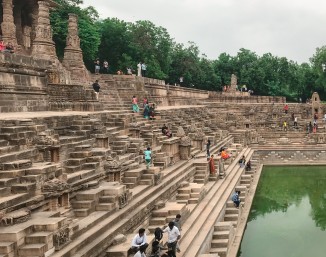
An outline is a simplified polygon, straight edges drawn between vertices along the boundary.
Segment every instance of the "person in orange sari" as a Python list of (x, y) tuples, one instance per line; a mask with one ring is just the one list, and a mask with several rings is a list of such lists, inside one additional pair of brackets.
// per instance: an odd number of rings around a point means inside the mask
[(225, 149), (221, 152), (221, 156), (223, 160), (225, 160), (231, 157), (226, 151)]
[(212, 175), (216, 174), (216, 172), (214, 160), (214, 155), (211, 155), (210, 160), (209, 158), (209, 162), (210, 174), (214, 174)]

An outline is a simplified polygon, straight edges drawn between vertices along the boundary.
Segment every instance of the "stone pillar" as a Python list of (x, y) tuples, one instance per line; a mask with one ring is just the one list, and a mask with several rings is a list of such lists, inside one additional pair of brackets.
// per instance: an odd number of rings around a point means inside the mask
[(85, 84), (89, 80), (87, 70), (84, 64), (82, 51), (80, 47), (80, 39), (78, 33), (78, 19), (77, 15), (73, 14), (69, 14), (68, 29), (68, 33), (66, 43), (66, 47), (64, 51), (64, 55), (63, 64), (71, 73), (71, 79), (72, 83), (81, 84)]
[(50, 59), (57, 62), (57, 58), (55, 48), (55, 44), (52, 38), (52, 29), (50, 23), (50, 16), (49, 12), (50, 6), (49, 2), (45, 1), (38, 1), (38, 12), (37, 23), (35, 29), (35, 37), (32, 48), (32, 53), (33, 57), (44, 59)]
[(66, 208), (66, 209), (70, 208), (69, 193), (64, 193), (62, 196), (62, 207)]
[(58, 209), (58, 199), (56, 198), (51, 198), (49, 203), (49, 207), (50, 211), (57, 211)]
[(229, 91), (234, 93), (235, 92), (236, 92), (237, 79), (236, 75), (232, 74), (231, 79), (231, 84), (230, 89)]
[(2, 1), (3, 11), (3, 22), (1, 23), (2, 37), (5, 43), (11, 42), (14, 46), (17, 46), (16, 29), (15, 22), (14, 24), (13, 7), (13, 0), (4, 0)]

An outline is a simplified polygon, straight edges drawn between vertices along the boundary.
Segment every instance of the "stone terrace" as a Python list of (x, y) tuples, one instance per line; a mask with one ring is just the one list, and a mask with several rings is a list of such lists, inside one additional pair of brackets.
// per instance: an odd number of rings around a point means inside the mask
[[(89, 98), (99, 110), (87, 111), (72, 111), (73, 104), (63, 112), (52, 111), (17, 113), (0, 113), (0, 208), (1, 212), (0, 243), (0, 256), (127, 256), (130, 240), (139, 227), (146, 227), (151, 241), (154, 228), (165, 226), (176, 214), (181, 213), (183, 225), (180, 256), (227, 256), (231, 252), (243, 208), (235, 209), (229, 199), (234, 189), (241, 190), (244, 207), (253, 180), (261, 168), (261, 164), (326, 164), (324, 127), (320, 124), (318, 132), (310, 134), (306, 132), (306, 125), (311, 119), (315, 109), (309, 104), (289, 104), (289, 114), (283, 114), (283, 103), (234, 103), (231, 96), (227, 105), (212, 98), (204, 91), (165, 86), (161, 81), (125, 76), (100, 75), (99, 79), (102, 88), (98, 103), (92, 93)], [(132, 94), (141, 99), (145, 96), (158, 106), (155, 120), (145, 120), (142, 115), (131, 113), (131, 98)], [(212, 140), (211, 153), (215, 155), (215, 164), (219, 175), (210, 175), (204, 144), (207, 139)], [(142, 153), (147, 146), (152, 146), (153, 158), (152, 166), (146, 170)], [(252, 171), (246, 171), (238, 165), (238, 161), (243, 155), (252, 161)], [(233, 158), (223, 161), (218, 154), (221, 147), (227, 147)], [(160, 132), (164, 123), (171, 129), (174, 137), (168, 138)], [(298, 119), (298, 127), (294, 127), (291, 120), (292, 111)], [(283, 131), (281, 125), (284, 120), (288, 120), (288, 131)], [(57, 98), (56, 106), (62, 106)]]

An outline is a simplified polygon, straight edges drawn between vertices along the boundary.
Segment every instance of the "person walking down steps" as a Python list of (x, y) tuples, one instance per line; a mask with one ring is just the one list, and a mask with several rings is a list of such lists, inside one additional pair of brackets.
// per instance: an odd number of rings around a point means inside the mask
[(149, 169), (151, 162), (151, 154), (152, 156), (151, 148), (149, 147), (145, 150), (144, 155), (146, 164), (146, 168)]
[(98, 82), (100, 81), (96, 80), (93, 84), (94, 85), (92, 85), (96, 96), (96, 100), (98, 100), (99, 96), (100, 86)]

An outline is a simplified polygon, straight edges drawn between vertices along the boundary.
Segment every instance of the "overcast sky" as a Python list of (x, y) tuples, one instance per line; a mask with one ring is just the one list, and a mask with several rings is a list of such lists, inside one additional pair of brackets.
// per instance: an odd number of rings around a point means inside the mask
[(135, 1), (125, 0), (84, 0), (84, 6), (93, 5), (98, 11), (101, 18), (114, 17), (126, 21), (148, 20), (159, 26), (166, 28), (171, 36), (178, 43), (186, 43), (191, 40), (198, 45), (201, 52), (205, 54), (211, 59), (217, 59), (220, 54), (224, 52), (235, 56), (240, 48), (248, 49), (260, 55), (269, 52), (276, 56), (285, 57), (298, 63), (307, 62), (314, 54), (316, 48), (326, 45), (326, 0), (320, 0), (191, 0), (139, 0)]

